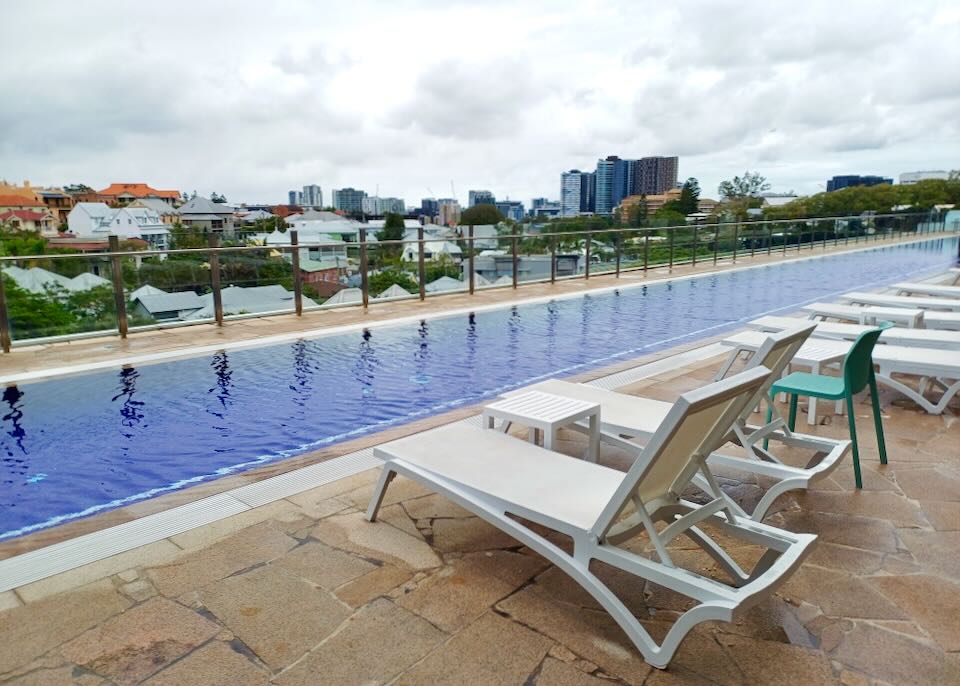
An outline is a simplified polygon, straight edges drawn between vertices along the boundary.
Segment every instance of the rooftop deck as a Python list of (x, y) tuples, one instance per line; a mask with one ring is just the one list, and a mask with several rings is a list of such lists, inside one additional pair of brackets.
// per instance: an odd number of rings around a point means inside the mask
[[(700, 624), (687, 638), (666, 672), (647, 666), (613, 621), (564, 574), (495, 529), (446, 500), (400, 478), (388, 492), (380, 522), (371, 524), (362, 519), (377, 471), (369, 470), (0, 594), (0, 681), (21, 684), (312, 684), (359, 683), (594, 684), (821, 683), (956, 684), (960, 680), (960, 405), (956, 401), (942, 416), (928, 415), (882, 388), (889, 464), (881, 467), (870, 431), (860, 434), (865, 489), (856, 492), (849, 462), (810, 491), (789, 493), (778, 500), (766, 522), (820, 536), (813, 553), (775, 597), (744, 613), (737, 622)], [(620, 390), (666, 400), (709, 381), (724, 359), (709, 345), (680, 366), (657, 367), (657, 373)], [(656, 636), (685, 606), (683, 600), (654, 585), (598, 571)], [(765, 483), (728, 472), (723, 487), (743, 504), (757, 500)], [(706, 571), (713, 561), (676, 540), (673, 556)], [(827, 413), (809, 433), (843, 437), (845, 420)], [(631, 457), (604, 444), (600, 462), (624, 470)], [(585, 438), (562, 431), (558, 450), (582, 455)], [(434, 423), (462, 418), (476, 408), (430, 420)], [(870, 405), (859, 405), (858, 419), (869, 423)]]

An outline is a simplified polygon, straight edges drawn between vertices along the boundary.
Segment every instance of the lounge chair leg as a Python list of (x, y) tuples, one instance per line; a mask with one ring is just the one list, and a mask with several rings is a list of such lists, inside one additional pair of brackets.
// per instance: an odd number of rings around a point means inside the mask
[(391, 470), (385, 466), (381, 471), (380, 475), (367, 510), (366, 519), (371, 522), (375, 521), (380, 508), (387, 488), (396, 475), (396, 472)]
[[(771, 393), (768, 403), (768, 409), (766, 419), (766, 424), (770, 424), (773, 414), (774, 395)], [(763, 440), (763, 449), (768, 451), (769, 443), (769, 439), (765, 437)]]
[(887, 458), (880, 406), (877, 384), (873, 370), (871, 369), (869, 377), (869, 383), (872, 403), (875, 427), (877, 437), (880, 460), (881, 464), (887, 464)]
[(798, 394), (791, 394), (790, 399), (788, 421), (788, 427), (790, 431), (795, 431), (795, 425), (797, 412), (798, 398)]
[(852, 458), (854, 470), (856, 489), (862, 489), (862, 483), (855, 423), (855, 413), (852, 394), (846, 395), (846, 401), (848, 416), (848, 421), (852, 446)]

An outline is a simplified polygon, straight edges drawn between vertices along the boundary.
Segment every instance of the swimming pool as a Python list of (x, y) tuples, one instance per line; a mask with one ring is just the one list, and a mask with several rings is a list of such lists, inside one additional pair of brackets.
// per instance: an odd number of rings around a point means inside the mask
[(63, 378), (4, 388), (0, 414), (0, 476), (0, 540), (12, 537), (274, 461), (478, 401), (544, 378), (573, 374), (733, 328), (754, 317), (851, 290), (873, 287), (953, 264), (958, 239), (950, 238), (728, 272), (540, 303), (425, 320), (418, 324), (374, 327), (370, 330), (105, 372)]

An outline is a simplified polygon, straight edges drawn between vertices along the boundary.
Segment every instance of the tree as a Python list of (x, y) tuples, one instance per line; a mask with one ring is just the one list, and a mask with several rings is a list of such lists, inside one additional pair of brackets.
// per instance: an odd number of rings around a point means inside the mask
[(718, 189), (721, 199), (726, 200), (738, 200), (746, 198), (758, 197), (760, 193), (771, 188), (765, 177), (758, 173), (746, 171), (742, 177), (738, 176), (734, 176), (732, 180), (726, 180), (720, 183)]
[(368, 285), (370, 294), (378, 295), (389, 288), (390, 286), (395, 284), (411, 293), (418, 292), (419, 287), (416, 281), (407, 273), (398, 269), (387, 269), (369, 277)]
[(687, 216), (698, 211), (699, 207), (700, 186), (698, 181), (695, 177), (691, 177), (686, 180), (682, 187), (680, 198), (677, 202), (677, 210)]
[(215, 203), (222, 204), (227, 202), (227, 198), (223, 195), (221, 195), (215, 192), (211, 192), (210, 200)]
[(394, 241), (403, 239), (405, 228), (405, 224), (402, 215), (389, 212), (384, 215), (385, 221), (383, 229), (376, 233), (376, 237), (378, 241)]
[(459, 222), (461, 226), (494, 225), (504, 221), (504, 216), (498, 211), (494, 205), (484, 204), (478, 204), (463, 211)]

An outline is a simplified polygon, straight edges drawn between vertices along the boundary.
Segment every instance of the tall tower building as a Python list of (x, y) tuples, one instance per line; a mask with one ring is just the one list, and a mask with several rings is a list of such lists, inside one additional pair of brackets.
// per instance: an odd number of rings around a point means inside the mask
[(470, 190), (468, 193), (468, 207), (472, 207), (479, 204), (483, 204), (496, 205), (496, 199), (493, 193), (488, 190)]
[(320, 185), (304, 185), (302, 191), (302, 203), (305, 207), (319, 209), (323, 207), (322, 198), (322, 193)]

